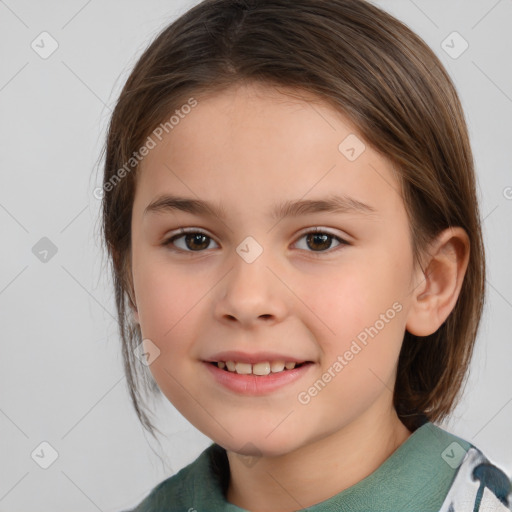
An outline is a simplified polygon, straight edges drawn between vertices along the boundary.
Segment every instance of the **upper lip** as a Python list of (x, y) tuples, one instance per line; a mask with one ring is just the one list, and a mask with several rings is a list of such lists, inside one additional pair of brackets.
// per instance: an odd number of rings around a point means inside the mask
[(207, 362), (231, 361), (255, 364), (259, 362), (271, 362), (278, 361), (302, 363), (303, 362), (308, 362), (309, 360), (279, 353), (271, 352), (267, 352), (249, 353), (241, 351), (224, 351), (213, 355), (205, 360)]

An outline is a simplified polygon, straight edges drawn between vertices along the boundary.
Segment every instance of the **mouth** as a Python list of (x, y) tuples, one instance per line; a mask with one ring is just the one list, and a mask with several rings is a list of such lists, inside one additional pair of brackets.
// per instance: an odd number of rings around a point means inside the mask
[(227, 372), (234, 373), (241, 375), (253, 375), (263, 377), (272, 374), (284, 373), (314, 363), (310, 361), (297, 362), (293, 361), (288, 362), (282, 361), (264, 361), (256, 363), (239, 362), (230, 360), (228, 361), (208, 361), (209, 364)]
[(311, 361), (285, 361), (281, 360), (269, 361), (259, 361), (251, 363), (244, 361), (225, 360), (227, 361), (202, 361), (213, 381), (224, 389), (241, 396), (259, 396), (268, 395), (282, 389), (288, 388), (301, 379), (306, 379), (314, 369), (315, 363)]

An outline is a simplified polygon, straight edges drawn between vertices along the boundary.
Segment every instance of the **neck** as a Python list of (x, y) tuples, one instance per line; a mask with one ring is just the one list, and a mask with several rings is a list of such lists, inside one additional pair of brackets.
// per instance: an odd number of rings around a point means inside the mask
[(246, 466), (236, 453), (227, 451), (230, 467), (230, 480), (227, 492), (227, 499), (230, 503), (253, 512), (292, 512), (324, 501), (357, 483), (371, 474), (402, 444), (408, 439), (411, 433), (401, 422), (393, 409), (388, 418), (362, 417), (332, 434), (288, 453), (273, 457), (262, 457), (252, 466)]

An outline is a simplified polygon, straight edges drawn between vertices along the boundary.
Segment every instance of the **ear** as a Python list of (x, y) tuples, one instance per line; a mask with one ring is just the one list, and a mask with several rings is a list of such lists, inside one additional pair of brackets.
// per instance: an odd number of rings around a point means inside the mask
[(430, 246), (430, 250), (425, 262), (426, 266), (425, 272), (419, 268), (412, 293), (411, 305), (407, 318), (406, 329), (412, 334), (418, 336), (427, 336), (436, 332), (449, 315), (455, 306), (460, 292), (469, 260), (470, 245), (468, 235), (462, 227), (451, 227), (441, 232)]

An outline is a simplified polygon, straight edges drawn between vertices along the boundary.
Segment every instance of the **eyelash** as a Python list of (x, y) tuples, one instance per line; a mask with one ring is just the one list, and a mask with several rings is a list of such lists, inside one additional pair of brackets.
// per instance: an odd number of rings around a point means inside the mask
[[(162, 245), (175, 252), (188, 253), (192, 253), (190, 254), (205, 252), (205, 250), (194, 251), (173, 247), (173, 242), (190, 234), (199, 234), (203, 235), (212, 241), (214, 239), (200, 229), (182, 229), (179, 234), (174, 235), (162, 243)], [(334, 248), (330, 248), (324, 251), (320, 251), (304, 250), (316, 256), (320, 256), (326, 253), (331, 253), (342, 248), (343, 246), (350, 245), (348, 242), (338, 236), (328, 232), (328, 231), (317, 228), (302, 233), (295, 243), (310, 234), (323, 234), (339, 242), (339, 245)]]

